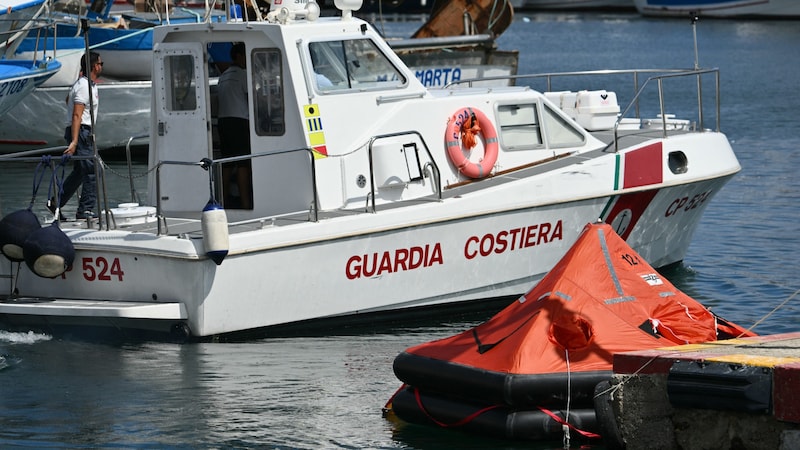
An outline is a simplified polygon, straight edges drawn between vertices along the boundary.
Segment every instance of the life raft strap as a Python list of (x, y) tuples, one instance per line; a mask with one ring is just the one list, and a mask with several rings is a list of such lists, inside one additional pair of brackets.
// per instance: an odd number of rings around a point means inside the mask
[(592, 432), (579, 429), (551, 411), (541, 406), (537, 406), (538, 409), (549, 416), (555, 421), (560, 424), (566, 426), (582, 435), (582, 436), (593, 439), (600, 439), (603, 437), (600, 435)]
[(415, 398), (418, 406), (425, 415), (427, 417), (437, 425), (444, 428), (463, 426), (488, 411), (498, 408), (501, 405), (491, 405), (481, 409), (473, 413), (454, 423), (450, 424), (445, 423), (438, 420), (429, 414), (422, 402), (418, 388), (413, 387)]

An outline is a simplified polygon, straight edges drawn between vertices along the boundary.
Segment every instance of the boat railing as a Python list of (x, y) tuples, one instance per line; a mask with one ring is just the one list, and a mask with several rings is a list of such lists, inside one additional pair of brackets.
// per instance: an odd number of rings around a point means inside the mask
[(431, 38), (390, 39), (386, 41), (394, 50), (401, 52), (408, 49), (419, 50), (435, 50), (448, 49), (456, 47), (492, 47), (496, 45), (494, 37), (489, 34), (477, 34), (475, 35), (468, 35), (446, 36)]
[(628, 114), (634, 114), (631, 118), (642, 119), (640, 105), (646, 92), (650, 91), (650, 87), (655, 83), (658, 100), (658, 109), (662, 127), (663, 136), (667, 137), (668, 131), (665, 88), (664, 83), (667, 79), (696, 77), (695, 91), (697, 104), (697, 127), (701, 130), (705, 130), (705, 121), (702, 80), (704, 75), (713, 75), (714, 81), (715, 131), (720, 131), (720, 83), (719, 68), (703, 69), (620, 69), (588, 71), (557, 72), (530, 74), (509, 75), (457, 80), (448, 84), (445, 88), (457, 85), (466, 85), (473, 87), (475, 82), (512, 80), (519, 85), (518, 80), (528, 80), (530, 85), (537, 80), (543, 80), (545, 84), (545, 92), (552, 92), (555, 79), (581, 77), (606, 77), (618, 75), (632, 75), (633, 89), (633, 97), (621, 111), (614, 126), (615, 146), (618, 135), (618, 129), (623, 120), (627, 118)]
[[(0, 155), (0, 163), (9, 162), (17, 163), (46, 164), (53, 174), (53, 181), (56, 181), (56, 172), (61, 165), (66, 170), (66, 163), (73, 161), (93, 161), (96, 168), (97, 190), (97, 198), (101, 213), (107, 215), (106, 220), (100, 222), (101, 230), (104, 223), (107, 231), (110, 227), (109, 223), (114, 220), (113, 215), (108, 207), (109, 201), (106, 186), (105, 170), (106, 166), (103, 162), (101, 157), (97, 155), (80, 156), (72, 155), (67, 156), (63, 153), (67, 146), (57, 146), (30, 150)], [(52, 192), (48, 191), (47, 196), (48, 200), (56, 195), (55, 191)], [(61, 188), (51, 183), (52, 190)], [(59, 182), (65, 181), (60, 178)]]
[[(711, 69), (696, 69), (686, 70), (652, 76), (647, 78), (640, 88), (638, 88), (633, 98), (621, 112), (614, 126), (614, 139), (615, 151), (618, 151), (619, 126), (622, 120), (633, 107), (636, 111), (636, 117), (640, 119), (639, 108), (639, 101), (648, 84), (653, 82), (657, 83), (657, 87), (659, 102), (660, 117), (662, 122), (662, 129), (663, 137), (667, 138), (667, 115), (665, 107), (664, 81), (671, 78), (687, 77), (696, 76), (696, 87), (698, 115), (697, 120), (698, 127), (701, 131), (705, 129), (702, 83), (702, 75), (707, 74), (713, 74), (714, 78), (715, 100), (715, 131), (719, 132), (721, 127), (720, 118), (721, 107), (720, 106), (720, 82), (719, 71), (716, 67)], [(636, 79), (635, 86), (638, 82), (637, 73), (633, 73)]]
[[(246, 155), (229, 157), (216, 159), (204, 158), (199, 161), (187, 161), (165, 160), (159, 161), (154, 168), (156, 176), (156, 216), (158, 221), (157, 232), (160, 235), (168, 233), (167, 223), (161, 202), (162, 196), (161, 188), (162, 168), (166, 166), (195, 166), (208, 171), (210, 191), (216, 196), (217, 190), (214, 186), (220, 186), (219, 182), (222, 178), (222, 165), (242, 161), (251, 161), (257, 158), (266, 158), (300, 152), (307, 152), (310, 164), (310, 170), (312, 199), (309, 209), (309, 221), (318, 222), (318, 195), (316, 179), (316, 160), (310, 147), (299, 148), (284, 150), (254, 153)], [(281, 215), (270, 215), (236, 223), (258, 222), (279, 217)]]
[(416, 135), (428, 157), (428, 161), (425, 165), (425, 169), (430, 168), (432, 175), (435, 179), (433, 184), (435, 188), (435, 194), (440, 201), (442, 198), (442, 192), (440, 171), (422, 135), (417, 131), (403, 131), (399, 132), (378, 135), (371, 137), (368, 144), (368, 151), (370, 178), (370, 191), (368, 195), (368, 199), (367, 210), (373, 213), (377, 212), (376, 201), (375, 203), (376, 191), (375, 172), (374, 149), (375, 142), (382, 139), (388, 139), (401, 136)]
[(149, 134), (142, 134), (140, 135), (134, 135), (129, 137), (127, 141), (125, 146), (126, 160), (128, 172), (128, 177), (130, 186), (131, 196), (131, 202), (139, 203), (139, 199), (134, 184), (133, 168), (132, 159), (132, 153), (131, 146), (134, 141), (149, 138)]

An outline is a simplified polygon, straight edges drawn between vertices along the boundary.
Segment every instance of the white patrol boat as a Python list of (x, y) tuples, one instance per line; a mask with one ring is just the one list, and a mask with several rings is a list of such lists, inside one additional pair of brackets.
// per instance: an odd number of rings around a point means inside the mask
[[(526, 86), (425, 88), (370, 25), (351, 16), (358, 5), (336, 0), (342, 16), (319, 18), (316, 3), (275, 2), (263, 21), (166, 25), (155, 29), (148, 192), (149, 206), (131, 204), (105, 209), (99, 220), (63, 221), (41, 227), (63, 234), (63, 245), (52, 245), (36, 228), (16, 237), (10, 214), (0, 224), (0, 246), (7, 257), (2, 265), (0, 322), (148, 330), (197, 338), (234, 337), (271, 331), (278, 327), (373, 319), (435, 307), (445, 308), (523, 294), (560, 259), (588, 222), (608, 222), (651, 266), (662, 267), (682, 260), (709, 200), (741, 169), (726, 137), (719, 132), (718, 101), (708, 107), (714, 126), (704, 126), (703, 83), (718, 86), (717, 70), (592, 72), (638, 80), (632, 104), (620, 111), (614, 91), (560, 91), (543, 93)], [(217, 90), (208, 54), (235, 41), (246, 45), (251, 153), (221, 159), (216, 136)], [(665, 112), (669, 84), (682, 77), (696, 90), (696, 98), (687, 101), (685, 84), (679, 90), (694, 117), (677, 119)], [(538, 79), (555, 82), (557, 74), (544, 74)], [(233, 174), (244, 168), (244, 186)], [(636, 118), (639, 110), (651, 113), (651, 119)], [(655, 99), (649, 111), (643, 101)]]

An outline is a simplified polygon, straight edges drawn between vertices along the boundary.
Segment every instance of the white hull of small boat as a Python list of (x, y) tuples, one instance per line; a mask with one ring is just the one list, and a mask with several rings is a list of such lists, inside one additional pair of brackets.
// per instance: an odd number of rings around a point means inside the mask
[[(8, 153), (40, 148), (47, 148), (65, 145), (64, 134), (67, 119), (65, 101), (71, 85), (56, 87), (41, 87), (32, 92), (24, 101), (15, 106), (12, 114), (0, 115), (0, 153)], [(147, 135), (149, 126), (151, 82), (107, 82), (98, 83), (100, 95), (103, 100), (102, 113), (98, 119), (96, 135), (98, 148), (103, 149), (125, 146), (131, 136)]]
[(723, 18), (746, 17), (759, 18), (790, 19), (800, 17), (800, 3), (794, 0), (702, 0), (686, 1), (664, 0), (634, 0), (638, 13), (649, 16), (663, 16), (686, 17), (690, 14), (695, 14), (701, 17), (716, 17)]
[[(741, 169), (725, 135), (704, 127), (702, 118), (687, 127), (664, 113), (651, 127), (636, 118), (617, 128), (620, 109), (611, 91), (562, 92), (555, 98), (523, 86), (427, 89), (372, 27), (344, 12), (342, 18), (316, 18), (313, 9), (274, 9), (266, 22), (179, 25), (154, 29), (152, 112), (150, 123), (147, 205), (155, 207), (158, 221), (108, 229), (118, 220), (67, 222), (61, 225), (75, 251), (72, 269), (52, 279), (37, 276), (28, 263), (0, 263), (0, 292), (16, 293), (0, 300), (0, 321), (176, 331), (198, 338), (251, 332), (323, 319), (368, 320), (379, 314), (522, 294), (561, 258), (588, 222), (607, 221), (651, 265), (659, 267), (682, 261), (709, 200)], [(251, 153), (243, 156), (247, 163), (219, 158), (215, 140), (217, 88), (210, 86), (207, 52), (217, 44), (236, 40), (247, 46)], [(696, 87), (698, 77), (716, 70), (665, 72)], [(227, 169), (232, 162), (248, 173), (237, 187)], [(655, 78), (641, 87), (661, 89)]]

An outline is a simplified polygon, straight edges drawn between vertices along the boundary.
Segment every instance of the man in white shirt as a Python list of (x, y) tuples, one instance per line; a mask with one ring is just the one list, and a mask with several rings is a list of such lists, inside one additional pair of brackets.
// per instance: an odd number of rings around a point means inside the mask
[[(84, 55), (81, 61), (82, 67), (81, 76), (73, 85), (67, 98), (67, 116), (65, 134), (65, 139), (68, 145), (64, 154), (86, 157), (94, 156), (92, 121), (97, 119), (99, 100), (98, 90), (95, 83), (103, 68), (103, 62), (97, 52), (91, 52)], [(77, 191), (78, 187), (82, 185), (77, 214), (77, 219), (84, 219), (97, 217), (95, 210), (97, 203), (97, 186), (94, 160), (76, 160), (72, 171), (64, 181), (63, 186), (63, 192), (60, 197), (59, 209), (65, 205)], [(47, 207), (55, 212), (55, 203), (52, 198)]]

